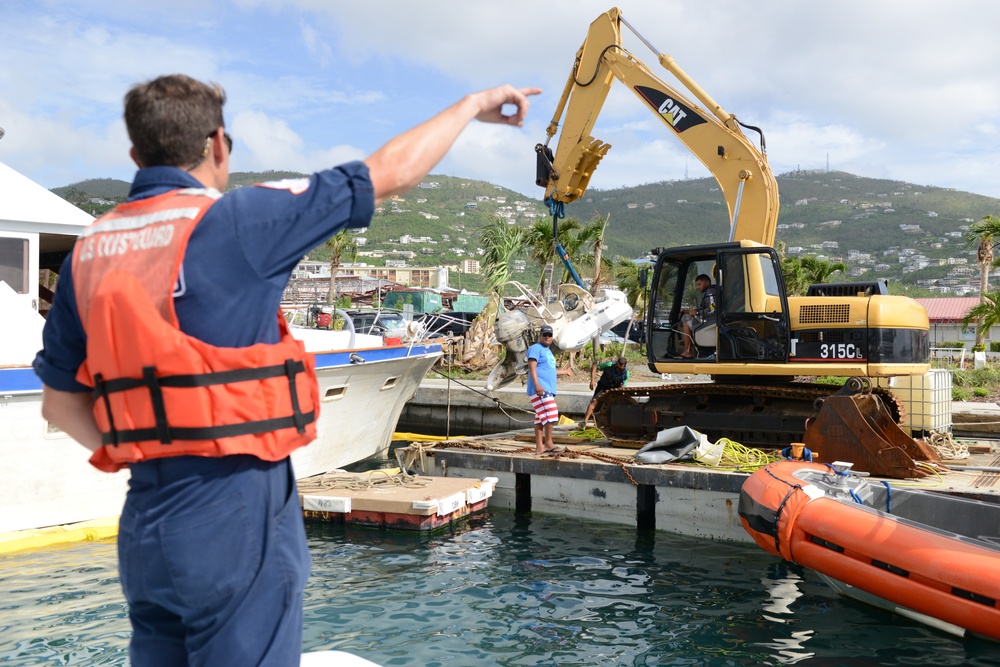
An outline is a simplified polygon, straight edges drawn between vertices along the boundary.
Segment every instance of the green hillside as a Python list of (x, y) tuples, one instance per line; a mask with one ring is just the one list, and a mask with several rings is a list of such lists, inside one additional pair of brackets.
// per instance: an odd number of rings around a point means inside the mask
[[(961, 285), (961, 262), (974, 263), (974, 249), (968, 247), (961, 235), (967, 225), (989, 214), (1000, 214), (1000, 200), (932, 186), (860, 177), (843, 172), (797, 171), (778, 176), (780, 199), (778, 240), (794, 251), (846, 262), (855, 279), (885, 278), (907, 284), (947, 281), (951, 285)], [(497, 214), (509, 215), (521, 227), (548, 218), (548, 210), (539, 199), (542, 189), (524, 195), (483, 181), (432, 174), (416, 189), (379, 207), (361, 250), (416, 253), (405, 260), (412, 265), (453, 265), (476, 254), (479, 230)], [(652, 248), (723, 241), (728, 237), (728, 212), (717, 183), (710, 178), (647, 184), (612, 190), (589, 190), (586, 197), (566, 207), (566, 214), (586, 224), (597, 215), (611, 215), (606, 241), (608, 256), (644, 257)], [(52, 191), (87, 210), (99, 213), (110, 205), (90, 200), (120, 201), (128, 194), (127, 182), (95, 178)], [(303, 176), (293, 172), (232, 173), (229, 187), (240, 187), (263, 181)], [(537, 275), (536, 267), (517, 277), (531, 283)], [(402, 235), (426, 240), (400, 244)], [(326, 259), (321, 248), (310, 254), (313, 259)], [(381, 258), (360, 259), (373, 264), (384, 262)]]
[[(940, 236), (947, 250), (960, 253), (966, 249), (961, 239), (943, 236), (989, 214), (1000, 214), (1000, 200), (942, 188), (860, 177), (842, 172), (816, 172), (790, 172), (777, 177), (780, 196), (779, 230), (776, 241), (783, 241), (789, 246), (807, 246), (825, 241), (838, 242), (841, 255), (852, 249), (872, 253), (880, 253), (894, 246), (923, 248), (931, 255)], [(658, 246), (716, 242), (728, 237), (728, 211), (715, 179), (704, 179), (666, 182), (608, 191), (590, 190), (585, 199), (567, 207), (568, 213), (585, 220), (596, 214), (610, 214), (612, 229), (620, 234), (619, 251), (632, 256)], [(899, 225), (918, 225), (921, 231), (903, 232)]]

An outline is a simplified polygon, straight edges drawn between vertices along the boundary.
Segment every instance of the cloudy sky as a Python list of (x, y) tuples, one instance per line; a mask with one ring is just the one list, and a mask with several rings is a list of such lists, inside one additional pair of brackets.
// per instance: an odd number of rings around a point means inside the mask
[[(171, 0), (4, 0), (0, 29), (0, 160), (48, 188), (102, 176), (130, 180), (134, 172), (121, 114), (122, 97), (131, 84), (176, 71), (223, 84), (227, 91), (226, 120), (235, 141), (233, 171), (285, 170), (310, 171), (371, 154), (388, 138), (429, 117), (465, 93), (501, 83), (543, 87), (522, 130), (474, 123), (435, 172), (487, 180), (535, 197), (533, 146), (546, 137), (544, 132), (590, 23), (613, 4), (588, 0), (507, 0), (500, 2), (385, 0)], [(773, 171), (827, 168), (1000, 197), (1000, 4), (994, 0), (845, 0), (823, 3), (776, 0), (619, 0), (624, 17), (657, 49), (672, 56), (724, 109), (764, 131)], [(709, 175), (623, 85), (616, 83), (593, 134), (614, 146), (593, 177), (591, 187), (606, 188)], [(655, 55), (626, 30), (624, 46), (659, 73)]]

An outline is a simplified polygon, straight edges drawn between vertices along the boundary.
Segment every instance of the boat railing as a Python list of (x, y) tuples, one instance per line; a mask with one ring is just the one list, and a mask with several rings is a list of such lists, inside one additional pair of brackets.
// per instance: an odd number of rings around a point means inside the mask
[(510, 287), (520, 294), (514, 297), (505, 297), (505, 299), (514, 299), (523, 302), (527, 302), (536, 312), (539, 317), (545, 321), (543, 323), (552, 323), (566, 315), (563, 311), (555, 312), (549, 308), (548, 304), (542, 299), (538, 297), (525, 285), (517, 281), (508, 281), (500, 285), (498, 289), (502, 291), (504, 287)]
[[(299, 326), (305, 328), (313, 328), (314, 322), (312, 315), (312, 310), (315, 306), (302, 306), (286, 307), (282, 306), (282, 313), (286, 320), (290, 326)], [(353, 349), (356, 345), (356, 332), (352, 318), (345, 311), (338, 308), (333, 308), (330, 314), (337, 318), (342, 319), (343, 323), (342, 330), (349, 332), (348, 348)]]

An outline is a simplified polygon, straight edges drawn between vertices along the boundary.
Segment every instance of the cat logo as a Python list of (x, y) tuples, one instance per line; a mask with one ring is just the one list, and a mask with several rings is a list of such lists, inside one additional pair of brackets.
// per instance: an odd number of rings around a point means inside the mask
[(653, 88), (636, 85), (635, 90), (640, 97), (644, 99), (649, 106), (657, 112), (670, 127), (679, 133), (706, 122), (704, 118), (689, 107), (661, 91)]

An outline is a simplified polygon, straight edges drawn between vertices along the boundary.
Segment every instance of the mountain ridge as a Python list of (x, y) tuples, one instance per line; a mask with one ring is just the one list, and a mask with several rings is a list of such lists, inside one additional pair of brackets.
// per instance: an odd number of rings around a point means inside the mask
[[(885, 278), (915, 284), (944, 280), (956, 283), (955, 267), (975, 263), (975, 250), (964, 241), (964, 229), (987, 214), (1000, 214), (1000, 199), (940, 187), (858, 176), (843, 171), (792, 171), (777, 176), (780, 204), (776, 242), (783, 242), (791, 253), (811, 254), (847, 263), (853, 279)], [(525, 226), (549, 217), (548, 208), (539, 200), (541, 189), (532, 197), (485, 181), (431, 174), (414, 190), (379, 206), (362, 250), (382, 249), (391, 252), (414, 252), (410, 264), (451, 264), (476, 255), (478, 230), (498, 214)], [(640, 258), (656, 247), (725, 241), (728, 237), (728, 211), (720, 190), (713, 177), (696, 179), (658, 182), (613, 189), (589, 189), (585, 197), (566, 207), (566, 215), (586, 224), (597, 215), (610, 215), (606, 254)], [(92, 179), (51, 190), (94, 214), (127, 196), (129, 183), (112, 179)], [(258, 182), (305, 176), (297, 171), (233, 172), (229, 188), (242, 187)], [(400, 237), (418, 239), (414, 247), (403, 248)], [(89, 201), (94, 198), (105, 200), (100, 206)]]

